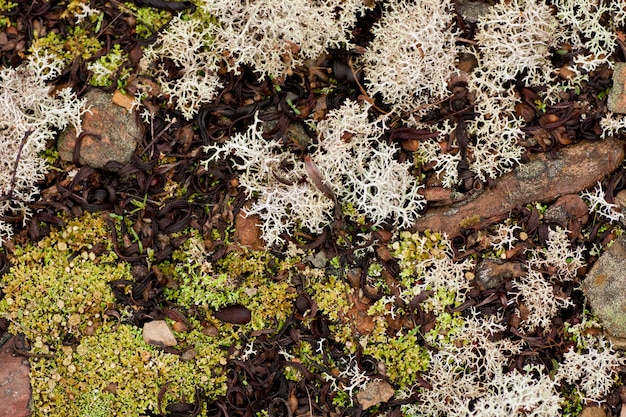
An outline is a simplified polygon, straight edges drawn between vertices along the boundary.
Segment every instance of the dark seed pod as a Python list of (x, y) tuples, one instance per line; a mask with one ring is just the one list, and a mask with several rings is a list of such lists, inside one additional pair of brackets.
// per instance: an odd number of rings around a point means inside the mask
[(365, 373), (369, 376), (374, 375), (379, 372), (378, 371), (378, 364), (375, 358), (369, 355), (363, 355), (360, 361), (360, 366)]
[(214, 313), (214, 316), (219, 320), (225, 322), (236, 324), (247, 324), (251, 319), (251, 312), (245, 307), (238, 304), (225, 307)]

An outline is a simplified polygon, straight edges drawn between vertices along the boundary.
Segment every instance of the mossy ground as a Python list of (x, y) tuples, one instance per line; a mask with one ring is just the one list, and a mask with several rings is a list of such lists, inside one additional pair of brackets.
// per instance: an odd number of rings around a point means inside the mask
[[(166, 280), (157, 309), (176, 333), (178, 354), (146, 344), (133, 316), (141, 307), (121, 303), (114, 296), (109, 282), (116, 280), (136, 281), (130, 266), (115, 254), (105, 220), (107, 214), (93, 213), (77, 218), (63, 217), (67, 224), (40, 241), (19, 246), (11, 253), (12, 269), (1, 278), (0, 316), (10, 322), (10, 332), (24, 335), (30, 350), (34, 416), (133, 416), (158, 412), (159, 394), (163, 391), (162, 406), (191, 399), (198, 388), (208, 400), (224, 398), (235, 366), (251, 366), (256, 359), (289, 362), (275, 379), (297, 383), (307, 378), (305, 369), (316, 374), (303, 396), (311, 401), (309, 387), (321, 388), (320, 380), (332, 381), (328, 396), (335, 408), (326, 408), (327, 415), (346, 413), (355, 404), (356, 382), (364, 371), (356, 365), (356, 358), (371, 357), (378, 368), (373, 372), (393, 384), (397, 400), (420, 391), (420, 373), (428, 370), (432, 351), (466, 343), (456, 334), (466, 323), (460, 307), (466, 302), (474, 263), (484, 257), (507, 258), (506, 250), (493, 251), (474, 240), (475, 255), (461, 257), (467, 261), (454, 263), (441, 234), (400, 232), (388, 243), (328, 260), (326, 266), (317, 266), (309, 258), (323, 259), (319, 251), (296, 251), (287, 255), (238, 247), (229, 240), (232, 223), (219, 231), (206, 224), (166, 237), (185, 240), (166, 261), (152, 264), (153, 248), (140, 248), (141, 254), (148, 253), (149, 266)], [(169, 21), (172, 13), (129, 3), (107, 2), (98, 10), (63, 32), (33, 33), (33, 45), (55, 54), (69, 66), (80, 61), (90, 72), (89, 85), (124, 88), (128, 74), (137, 70), (129, 52), (113, 35), (111, 45), (106, 46), (99, 32), (125, 21), (130, 40), (143, 42)], [(114, 220), (122, 220), (140, 244), (142, 231), (132, 229), (147, 217), (151, 203), (161, 209), (170, 198), (203, 203), (208, 214), (225, 218), (236, 204), (236, 178), (215, 175), (195, 170), (178, 184), (165, 168), (169, 193), (137, 196)], [(174, 166), (194, 151), (189, 144), (174, 149), (179, 124), (161, 138), (150, 136), (150, 145), (160, 146), (151, 174), (167, 165)], [(485, 317), (506, 314), (505, 320), (515, 321), (515, 294), (500, 294), (509, 304), (500, 306), (475, 292), (473, 302), (485, 304)], [(213, 312), (236, 303), (252, 312), (250, 323), (229, 324), (214, 318)], [(228, 107), (259, 102), (289, 86), (264, 88), (255, 84), (253, 97), (234, 97), (235, 88), (226, 95)], [(175, 124), (162, 102), (154, 101), (148, 129)], [(583, 405), (575, 388), (564, 387), (563, 414), (576, 415)], [(347, 204), (342, 213), (352, 228), (362, 227), (363, 236), (374, 231), (366, 227), (367, 219)], [(226, 208), (200, 200), (227, 178)], [(68, 7), (61, 18), (74, 22), (90, 1), (74, 0), (58, 3)], [(515, 360), (546, 362), (553, 345), (526, 352)], [(218, 260), (211, 261), (213, 246), (206, 239), (222, 240), (227, 249)], [(326, 248), (359, 245), (343, 233)], [(407, 305), (418, 296), (425, 328), (415, 324), (415, 306)], [(197, 175), (211, 180), (192, 195), (191, 177)], [(365, 286), (348, 279), (354, 270), (365, 271)], [(338, 82), (332, 78), (332, 84), (316, 91), (331, 96)], [(0, 0), (0, 10), (11, 11), (16, 4)], [(257, 415), (271, 415), (268, 406), (257, 406)], [(185, 319), (167, 317), (168, 308), (183, 315)], [(463, 223), (468, 229), (477, 225), (473, 215)], [(290, 341), (282, 345), (275, 340), (287, 333)], [(566, 346), (576, 338), (571, 335), (558, 341)], [(289, 99), (287, 103), (297, 117), (301, 112)], [(13, 25), (9, 17), (0, 20), (0, 27)], [(118, 222), (119, 243), (126, 239)], [(251, 390), (249, 375), (241, 384)], [(487, 240), (494, 230), (477, 235)], [(546, 212), (527, 207), (539, 217)], [(364, 297), (363, 290), (368, 288), (373, 298)], [(427, 161), (415, 163), (420, 171)], [(151, 159), (145, 148), (141, 158)], [(233, 132), (245, 127), (232, 124)], [(504, 332), (495, 337), (514, 337)], [(432, 280), (437, 273), (446, 279)], [(553, 357), (552, 370), (559, 366)], [(397, 266), (393, 276), (387, 271)]]
[[(89, 213), (80, 218), (66, 219), (66, 225), (38, 242), (16, 248), (12, 256), (12, 269), (2, 277), (0, 287), (5, 295), (0, 302), (0, 316), (10, 320), (10, 332), (23, 334), (30, 345), (34, 416), (86, 416), (91, 414), (137, 416), (147, 411), (156, 412), (160, 389), (169, 386), (162, 405), (182, 398), (191, 398), (198, 387), (210, 399), (226, 393), (226, 369), (228, 361), (254, 351), (255, 334), (276, 334), (292, 314), (299, 286), (312, 298), (320, 312), (332, 323), (327, 343), (343, 343), (345, 355), (354, 354), (359, 344), (365, 353), (382, 362), (389, 380), (401, 387), (414, 385), (417, 373), (428, 368), (428, 354), (416, 341), (415, 331), (391, 331), (386, 320), (378, 317), (374, 309), (367, 318), (375, 323), (369, 335), (359, 334), (350, 311), (350, 301), (357, 293), (336, 275), (305, 265), (302, 254), (281, 259), (267, 252), (235, 248), (215, 264), (206, 263), (198, 232), (190, 232), (188, 239), (161, 268), (176, 285), (165, 290), (166, 299), (184, 311), (197, 311), (189, 315), (186, 326), (175, 333), (180, 351), (193, 351), (190, 359), (166, 352), (143, 341), (141, 329), (129, 321), (133, 309), (117, 303), (110, 286), (113, 280), (133, 280), (130, 265), (117, 257), (112, 249), (104, 214)], [(310, 368), (325, 363), (323, 339), (320, 344), (304, 341), (285, 350), (284, 355)], [(212, 317), (212, 311), (231, 304), (241, 304), (253, 312), (249, 324), (238, 325), (222, 322)], [(285, 378), (298, 380), (303, 376), (295, 369), (285, 368)], [(173, 320), (167, 319), (171, 326), (177, 329)]]
[(132, 280), (130, 265), (122, 261), (112, 252), (109, 234), (101, 214), (87, 214), (81, 218), (69, 220), (64, 228), (53, 232), (40, 242), (17, 248), (12, 258), (13, 268), (3, 276), (1, 286), (4, 296), (0, 303), (0, 315), (11, 322), (10, 332), (24, 334), (31, 347), (31, 381), (33, 392), (33, 411), (35, 416), (91, 416), (93, 403), (97, 404), (103, 415), (137, 416), (148, 410), (156, 410), (158, 392), (166, 383), (170, 383), (169, 394), (191, 396), (197, 387), (203, 387), (209, 396), (223, 395), (225, 377), (220, 370), (226, 363), (226, 350), (238, 337), (232, 326), (218, 323), (217, 335), (208, 336), (199, 331), (199, 324), (192, 321), (192, 329), (177, 335), (182, 346), (196, 350), (196, 360), (182, 361), (179, 356), (167, 354), (144, 342), (140, 329), (122, 319), (120, 323), (106, 312), (116, 310), (115, 301), (109, 282), (115, 280)]
[[(366, 282), (383, 296), (377, 301), (367, 301), (345, 278), (355, 270), (354, 265), (342, 265), (336, 258), (317, 268), (309, 263), (315, 252), (298, 250), (286, 256), (232, 245), (217, 262), (209, 262), (210, 253), (200, 233), (192, 229), (176, 234), (185, 239), (168, 260), (152, 267), (167, 279), (159, 311), (177, 310), (182, 316), (162, 314), (176, 336), (178, 354), (145, 343), (141, 329), (132, 317), (139, 307), (122, 303), (114, 297), (110, 283), (119, 280), (135, 281), (129, 264), (119, 259), (113, 250), (107, 213), (88, 213), (79, 218), (64, 217), (66, 223), (38, 242), (15, 247), (11, 256), (12, 268), (1, 279), (0, 317), (9, 320), (11, 333), (24, 335), (30, 349), (33, 416), (139, 416), (170, 404), (192, 398), (198, 389), (208, 401), (225, 397), (233, 364), (260, 358), (272, 337), (285, 331), (310, 333), (317, 319), (329, 324), (325, 337), (294, 339), (279, 349), (278, 357), (292, 364), (281, 368), (279, 379), (298, 382), (305, 378), (304, 368), (332, 381), (332, 399), (337, 411), (353, 405), (365, 378), (353, 360), (358, 355), (370, 356), (398, 394), (413, 391), (421, 374), (429, 369), (430, 355), (421, 338), (442, 349), (463, 342), (457, 335), (466, 320), (454, 309), (464, 301), (468, 288), (460, 285), (472, 263), (452, 263), (445, 238), (436, 233), (400, 233), (386, 248), (399, 267), (397, 282), (390, 281), (385, 269), (368, 267)], [(394, 303), (393, 286), (397, 294), (413, 295), (428, 294), (421, 307), (433, 314), (432, 327), (425, 332), (408, 319), (406, 308)], [(240, 305), (251, 311), (251, 320), (245, 324), (233, 324), (215, 319), (213, 312), (230, 305)], [(438, 275), (448, 278), (444, 285), (429, 281)], [(567, 399), (577, 401), (570, 392)], [(301, 305), (308, 298), (308, 308)]]

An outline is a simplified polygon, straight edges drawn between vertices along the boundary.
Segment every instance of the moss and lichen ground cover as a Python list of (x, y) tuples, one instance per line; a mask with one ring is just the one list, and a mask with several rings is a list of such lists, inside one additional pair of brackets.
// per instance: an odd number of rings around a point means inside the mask
[[(72, 415), (140, 415), (148, 410), (157, 411), (160, 400), (164, 405), (181, 398), (192, 398), (197, 388), (211, 401), (227, 393), (228, 362), (243, 357), (249, 359), (262, 353), (264, 345), (294, 324), (294, 310), (302, 325), (324, 317), (332, 323), (319, 340), (290, 341), (278, 353), (285, 362), (282, 379), (299, 382), (305, 377), (298, 367), (335, 373), (344, 355), (355, 355), (360, 344), (360, 354), (369, 355), (383, 366), (390, 381), (407, 387), (415, 384), (418, 372), (427, 369), (428, 357), (425, 349), (418, 344), (415, 331), (395, 336), (388, 335), (388, 323), (375, 312), (367, 316), (375, 320), (367, 343), (361, 343), (350, 317), (349, 296), (356, 292), (338, 277), (339, 271), (332, 274), (307, 266), (301, 254), (280, 259), (265, 251), (249, 251), (244, 248), (234, 249), (213, 265), (201, 260), (205, 257), (201, 235), (191, 230), (186, 241), (172, 256), (172, 260), (153, 267), (175, 284), (163, 290), (163, 313), (176, 331), (178, 352), (165, 352), (144, 342), (140, 327), (133, 324), (138, 313), (136, 305), (120, 306), (111, 289), (111, 283), (133, 282), (130, 264), (120, 260), (113, 251), (103, 214), (89, 214), (69, 220), (65, 226), (54, 231), (38, 242), (15, 248), (11, 258), (12, 268), (2, 279), (3, 298), (0, 302), (0, 311), (10, 324), (9, 331), (23, 335), (30, 345), (32, 386), (35, 415), (56, 415), (60, 412)], [(215, 319), (211, 313), (234, 303), (253, 312), (249, 324), (237, 325)], [(343, 346), (335, 357), (326, 352), (327, 345)], [(158, 394), (167, 385), (167, 395)], [(194, 255), (200, 262), (190, 263)]]
[[(231, 50), (221, 48), (224, 34), (241, 22), (216, 15), (224, 2), (101, 2), (71, 1), (0, 2), (4, 14), (1, 63), (7, 70), (26, 62), (34, 51), (50, 54), (62, 70), (50, 83), (83, 93), (87, 88), (115, 89), (136, 97), (142, 134), (132, 161), (98, 170), (60, 160), (52, 142), (43, 155), (51, 166), (32, 201), (17, 201), (0, 219), (1, 238), (8, 223), (16, 230), (0, 251), (0, 329), (16, 334), (24, 344), (16, 352), (30, 357), (34, 416), (269, 416), (284, 415), (577, 416), (585, 406), (601, 405), (608, 414), (619, 415), (624, 360), (607, 343), (579, 288), (586, 270), (622, 231), (623, 214), (612, 203), (626, 186), (622, 167), (603, 180), (598, 191), (570, 196), (591, 211), (559, 218), (549, 203), (519, 207), (495, 225), (479, 227), (480, 216), (465, 219), (463, 233), (451, 240), (435, 231), (398, 230), (396, 220), (406, 223), (432, 205), (470, 200), (500, 174), (534, 153), (553, 152), (582, 139), (601, 140), (611, 71), (603, 41), (591, 39), (576, 21), (596, 10), (600, 33), (620, 39), (626, 15), (615, 8), (551, 1), (478, 2), (492, 18), (513, 19), (527, 61), (497, 66), (488, 41), (508, 42), (506, 34), (489, 32), (489, 24), (426, 0), (418, 4), (434, 16), (422, 43), (402, 50), (412, 61), (439, 56), (450, 72), (457, 57), (468, 75), (433, 87), (437, 75), (425, 70), (414, 82), (421, 94), (403, 91), (403, 83), (381, 90), (386, 74), (376, 74), (376, 58), (364, 50), (386, 50), (371, 39), (396, 36), (376, 24), (415, 11), (404, 2), (342, 2), (340, 6), (296, 2), (303, 19), (331, 19), (340, 28), (350, 27), (352, 47), (342, 51), (347, 31), (314, 38), (328, 50), (317, 60), (305, 60), (318, 45), (294, 32), (295, 41), (265, 41), (287, 37), (276, 24), (261, 37), (255, 22), (248, 24), (252, 53), (232, 38)], [(177, 344), (165, 348), (145, 343), (142, 326), (163, 319), (173, 331)], [(282, 16), (263, 2), (249, 2), (268, 22)], [(0, 203), (11, 199), (16, 180), (9, 176)], [(424, 42), (439, 30), (447, 33), (436, 48)], [(25, 162), (25, 144), (4, 167)], [(485, 265), (500, 265), (504, 272), (484, 278)], [(439, 198), (424, 199), (417, 185), (424, 185)], [(613, 61), (625, 59), (615, 40)], [(575, 31), (556, 36), (557, 23)], [(487, 84), (498, 92), (484, 97)], [(596, 198), (605, 189), (609, 202)]]
[[(250, 250), (234, 245), (215, 263), (206, 262), (206, 243), (197, 231), (190, 229), (177, 236), (185, 238), (169, 259), (151, 267), (165, 284), (160, 290), (155, 280), (152, 294), (137, 291), (130, 264), (121, 260), (113, 250), (105, 213), (88, 213), (76, 218), (65, 218), (66, 224), (37, 242), (15, 247), (11, 256), (12, 268), (2, 278), (3, 297), (0, 308), (11, 332), (22, 335), (28, 340), (35, 415), (141, 415), (166, 410), (168, 404), (194, 401), (197, 390), (209, 404), (226, 400), (225, 406), (252, 407), (251, 398), (258, 413), (277, 405), (260, 399), (252, 389), (264, 389), (264, 394), (279, 398), (279, 392), (290, 386), (290, 393), (306, 385), (316, 392), (324, 386), (331, 388), (327, 404), (316, 403), (317, 409), (345, 413), (355, 405), (356, 395), (376, 375), (380, 375), (401, 393), (418, 389), (431, 364), (430, 348), (447, 350), (470, 342), (467, 319), (458, 308), (466, 300), (474, 270), (474, 261), (454, 262), (444, 239), (436, 233), (402, 233), (381, 248), (387, 263), (398, 262), (398, 280), (393, 279), (382, 263), (370, 263), (365, 272), (359, 267), (346, 268), (336, 257), (315, 268), (310, 261), (313, 251), (294, 250), (289, 256), (277, 256), (267, 251)], [(140, 323), (163, 317), (175, 331), (177, 347), (164, 350), (148, 344), (142, 339)], [(584, 334), (593, 329), (594, 323), (570, 326), (561, 343), (579, 347), (583, 350), (595, 343)], [(251, 321), (242, 325), (216, 319), (213, 313), (233, 304), (251, 311)], [(417, 311), (393, 298), (412, 300), (421, 294), (423, 301)], [(367, 290), (380, 296), (377, 301), (364, 297), (357, 281), (364, 277)], [(580, 404), (576, 392), (566, 391), (568, 400)], [(563, 403), (564, 410), (575, 415), (579, 408)], [(495, 355), (517, 348), (505, 344)], [(430, 319), (413, 318), (411, 314), (426, 314)], [(474, 369), (457, 370), (462, 373), (475, 373)], [(114, 295), (110, 284), (119, 291)], [(424, 326), (414, 326), (419, 319)]]

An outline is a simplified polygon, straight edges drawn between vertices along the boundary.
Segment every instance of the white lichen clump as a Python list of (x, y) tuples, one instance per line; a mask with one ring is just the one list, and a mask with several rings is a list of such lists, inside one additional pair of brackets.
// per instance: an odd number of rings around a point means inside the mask
[[(560, 40), (565, 45), (569, 45), (576, 54), (573, 59), (574, 63), (568, 68), (576, 74), (572, 83), (577, 82), (587, 81), (589, 72), (601, 65), (614, 66), (611, 57), (617, 46), (617, 35), (623, 28), (626, 23), (626, 8), (623, 1), (614, 1), (606, 2), (598, 0), (581, 1), (555, 0), (554, 5), (557, 11), (557, 18), (567, 29), (560, 32)], [(613, 114), (609, 112), (601, 119), (602, 137), (616, 135), (626, 127), (626, 117)]]
[[(212, 40), (215, 35), (215, 24), (206, 25), (199, 19), (192, 18), (184, 19), (180, 16), (175, 16), (166, 30), (160, 33), (156, 43), (145, 49), (142, 67), (158, 80), (162, 92), (168, 99), (170, 103), (174, 103), (185, 119), (189, 120), (194, 117), (201, 105), (210, 102), (217, 94), (221, 85), (219, 78), (216, 74), (221, 57), (218, 50), (213, 47)], [(166, 60), (174, 64), (181, 73), (175, 79), (171, 79), (168, 69), (164, 67)]]
[[(402, 295), (405, 302), (426, 289), (433, 289), (436, 294), (420, 304), (423, 311), (434, 311), (440, 331), (423, 334), (428, 345), (436, 347), (429, 352), (430, 357), (428, 369), (422, 375), (429, 387), (405, 387), (395, 398), (403, 398), (412, 394), (419, 399), (418, 403), (402, 406), (403, 415), (448, 417), (529, 416), (543, 417), (559, 415), (565, 399), (559, 393), (564, 387), (573, 386), (577, 397), (585, 402), (602, 401), (614, 386), (616, 375), (623, 361), (604, 339), (587, 335), (588, 324), (585, 314), (581, 323), (567, 330), (577, 346), (568, 351), (562, 361), (551, 366), (536, 364), (519, 367), (514, 365), (532, 345), (529, 339), (502, 338), (509, 325), (501, 314), (486, 315), (473, 307), (466, 308), (463, 314), (445, 319), (447, 309), (432, 307), (433, 302), (443, 305), (450, 299), (442, 296), (447, 290), (456, 295), (455, 303), (463, 303), (468, 289), (463, 283), (465, 262), (454, 262), (450, 257), (445, 239), (439, 247), (433, 248), (428, 237), (402, 232), (403, 244), (395, 243), (391, 246), (402, 270), (403, 283), (407, 283), (406, 273), (414, 270), (419, 281)], [(525, 253), (528, 258), (526, 274), (513, 280), (513, 291), (509, 293), (519, 306), (524, 305), (526, 312), (520, 315), (519, 331), (523, 334), (548, 333), (553, 327), (553, 319), (565, 308), (573, 304), (565, 294), (559, 294), (554, 288), (555, 281), (573, 280), (578, 269), (584, 265), (582, 248), (571, 244), (566, 230), (557, 227), (549, 230), (546, 247), (529, 249)], [(494, 243), (502, 249), (513, 246), (517, 240), (513, 237), (516, 225), (498, 225)], [(406, 244), (409, 239), (415, 246)]]
[(518, 303), (523, 305), (525, 309), (524, 315), (518, 308), (517, 314), (521, 317), (521, 331), (526, 332), (534, 332), (540, 328), (545, 334), (549, 332), (552, 319), (557, 316), (562, 309), (573, 305), (571, 300), (564, 295), (555, 293), (553, 282), (571, 280), (575, 279), (578, 270), (585, 265), (583, 248), (579, 246), (574, 247), (569, 240), (568, 231), (559, 227), (549, 229), (546, 246), (526, 250), (527, 262), (527, 273), (513, 281), (513, 296), (517, 298)]
[(360, 213), (365, 215), (375, 226), (379, 226), (391, 218), (395, 219), (395, 226), (401, 228), (408, 228), (418, 216), (424, 204), (424, 199), (418, 191), (420, 187), (416, 178), (409, 173), (411, 166), (410, 162), (400, 163), (394, 157), (398, 149), (380, 139), (385, 127), (378, 122), (370, 122), (368, 118), (369, 105), (346, 101), (341, 108), (332, 111), (317, 126), (319, 142), (316, 150), (311, 154), (311, 158), (320, 170), (326, 183), (333, 189), (342, 204), (350, 204)]
[(520, 161), (524, 148), (517, 143), (523, 135), (521, 129), (523, 122), (515, 117), (515, 105), (518, 100), (513, 87), (506, 84), (521, 76), (526, 85), (542, 85), (550, 80), (549, 49), (555, 46), (558, 23), (552, 14), (548, 6), (536, 0), (515, 0), (508, 3), (499, 3), (491, 7), (487, 13), (479, 20), (476, 38), (478, 46), (474, 52), (478, 61), (478, 66), (469, 77), (468, 86), (476, 95), (475, 113), (477, 117), (467, 122), (468, 133), (475, 138), (476, 145), (471, 147), (469, 159), (470, 167), (480, 179), (495, 178), (511, 169)]
[(623, 132), (626, 128), (626, 117), (614, 114), (609, 112), (600, 120), (600, 127), (602, 128), (602, 132), (601, 137), (604, 138), (611, 136), (617, 136), (621, 132)]
[(261, 228), (264, 240), (270, 246), (283, 243), (282, 233), (290, 233), (299, 222), (312, 233), (321, 233), (323, 229), (332, 219), (333, 202), (317, 188), (307, 182), (301, 183), (307, 176), (303, 162), (296, 159), (293, 154), (281, 152), (280, 142), (264, 139), (260, 120), (256, 119), (246, 132), (235, 134), (221, 146), (210, 146), (205, 149), (206, 152), (214, 152), (205, 163), (233, 155), (233, 166), (240, 172), (239, 182), (249, 199), (256, 199), (246, 213), (259, 215), (261, 220)]
[(242, 2), (238, 0), (206, 0), (200, 5), (204, 11), (216, 17), (219, 23), (214, 42), (214, 47), (223, 52), (229, 70), (239, 72), (241, 65), (250, 65), (262, 76), (282, 77), (289, 74), (308, 59), (315, 59), (329, 48), (346, 48), (349, 44), (349, 31), (354, 25), (358, 15), (365, 10), (364, 2), (356, 0), (282, 0), (270, 2), (259, 0), (254, 0)]
[[(215, 98), (221, 85), (217, 74), (222, 64), (228, 71), (239, 73), (243, 66), (250, 66), (262, 77), (268, 76), (280, 80), (304, 64), (306, 60), (316, 59), (329, 48), (349, 48), (349, 31), (354, 25), (358, 15), (366, 9), (362, 1), (352, 0), (281, 1), (277, 2), (255, 1), (218, 0), (200, 2), (201, 11), (191, 15), (179, 15), (173, 18), (166, 30), (160, 33), (156, 43), (145, 49), (142, 64), (143, 72), (157, 79), (163, 95), (189, 120), (193, 118), (200, 107)], [(172, 62), (180, 73), (173, 79), (164, 62)]]
[[(543, 85), (552, 79), (552, 68), (549, 61), (550, 49), (557, 46), (559, 26), (549, 7), (536, 0), (515, 0), (495, 4), (479, 19), (476, 37), (477, 45), (466, 50), (476, 57), (478, 65), (468, 76), (468, 88), (474, 95), (474, 117), (460, 126), (471, 139), (467, 151), (467, 160), (469, 167), (481, 181), (497, 177), (509, 171), (520, 163), (524, 149), (518, 142), (522, 136), (523, 121), (515, 117), (515, 105), (518, 101), (513, 82), (520, 77), (528, 86)], [(453, 158), (435, 147), (426, 145), (419, 152), (423, 159), (434, 163), (446, 186), (453, 184), (457, 179), (457, 164), (450, 163)]]
[(560, 409), (556, 383), (545, 376), (545, 367), (527, 368), (524, 373), (517, 370), (505, 372), (513, 356), (519, 354), (523, 348), (522, 342), (514, 342), (509, 339), (493, 340), (493, 336), (505, 330), (504, 326), (498, 323), (499, 318), (495, 316), (484, 317), (472, 309), (472, 314), (465, 319), (463, 327), (457, 330), (449, 342), (437, 344), (437, 352), (432, 352), (428, 371), (424, 375), (424, 379), (431, 385), (431, 389), (420, 389), (419, 404), (413, 404), (402, 407), (405, 416), (459, 417), (474, 416), (479, 417), (504, 416), (532, 416), (541, 417), (558, 415)]
[[(617, 38), (616, 31), (626, 23), (626, 12), (623, 1), (614, 1), (606, 2), (598, 0), (575, 1), (567, 0), (555, 0), (553, 3), (557, 11), (557, 17), (563, 24), (568, 26), (570, 30), (561, 32), (560, 37), (563, 41), (569, 43), (574, 49), (587, 51), (590, 55), (584, 56), (587, 61), (593, 57), (608, 62), (607, 58), (613, 53)], [(612, 17), (607, 20), (605, 16)]]
[(504, 84), (508, 81), (512, 81), (523, 75), (522, 81), (529, 85), (541, 85), (551, 79), (549, 75), (552, 69), (549, 60), (549, 49), (557, 45), (558, 22), (547, 5), (543, 2), (536, 0), (514, 0), (495, 4), (479, 19), (476, 39), (478, 46), (476, 55), (478, 59), (478, 67), (472, 75), (477, 86), (488, 87), (483, 90), (477, 90), (477, 94), (492, 94), (496, 92), (504, 92)]
[(572, 347), (565, 354), (565, 360), (559, 367), (555, 376), (555, 381), (564, 381), (569, 384), (576, 386), (580, 396), (584, 402), (603, 402), (614, 385), (618, 370), (624, 363), (624, 359), (619, 357), (608, 342), (603, 338), (595, 339), (589, 338), (583, 342), (587, 346), (579, 351)]
[(572, 280), (576, 277), (577, 271), (585, 265), (583, 247), (579, 246), (573, 247), (568, 236), (568, 230), (558, 227), (548, 230), (548, 237), (545, 247), (527, 250), (526, 253), (529, 258), (529, 263), (530, 267), (538, 270), (543, 270), (550, 271), (555, 279), (566, 280)]
[(372, 32), (375, 37), (362, 57), (367, 89), (370, 95), (380, 94), (385, 102), (391, 106), (394, 113), (413, 112), (434, 101), (443, 99), (449, 95), (448, 86), (449, 77), (456, 71), (454, 66), (457, 50), (455, 43), (456, 32), (453, 25), (452, 2), (433, 0), (422, 1), (417, 3), (403, 0), (395, 0), (386, 5), (382, 19), (373, 26)]
[(379, 139), (382, 129), (380, 123), (368, 121), (368, 106), (349, 101), (339, 109), (329, 112), (326, 119), (318, 124), (318, 142), (306, 163), (288, 152), (283, 152), (281, 144), (271, 139), (265, 139), (258, 118), (246, 132), (233, 135), (223, 146), (213, 145), (206, 147), (205, 151), (212, 152), (206, 163), (231, 155), (235, 156), (233, 166), (240, 171), (239, 180), (248, 197), (254, 200), (246, 213), (260, 215), (264, 241), (270, 246), (284, 243), (283, 233), (291, 235), (296, 227), (300, 227), (312, 233), (321, 233), (333, 220), (333, 209), (336, 203), (345, 208), (349, 206), (365, 217), (374, 225), (380, 225), (393, 218), (397, 226), (406, 228), (416, 219), (423, 205), (423, 198), (418, 192), (419, 186), (415, 178), (409, 174), (410, 163), (399, 163), (394, 157), (396, 148)]
[(76, 95), (68, 88), (60, 90), (53, 96), (49, 95), (50, 87), (45, 83), (60, 74), (63, 63), (50, 56), (35, 50), (24, 64), (17, 68), (0, 68), (0, 75), (0, 141), (2, 145), (0, 152), (0, 244), (12, 235), (12, 227), (2, 220), (2, 216), (24, 216), (25, 221), (29, 215), (28, 203), (35, 199), (39, 191), (36, 184), (43, 179), (48, 169), (46, 160), (39, 155), (45, 150), (47, 143), (55, 138), (57, 130), (63, 129), (71, 124), (80, 134), (84, 100), (77, 99)]
[(620, 205), (610, 203), (606, 200), (606, 196), (601, 184), (600, 182), (594, 187), (593, 191), (587, 190), (580, 193), (581, 198), (587, 201), (589, 206), (589, 213), (592, 214), (596, 213), (608, 220), (611, 223), (618, 223), (623, 221), (625, 216)]
[(517, 302), (523, 304), (527, 312), (526, 314), (522, 314), (518, 308), (517, 313), (522, 318), (521, 323), (522, 330), (526, 332), (533, 332), (541, 328), (544, 334), (549, 332), (552, 319), (560, 312), (562, 308), (573, 305), (569, 299), (556, 296), (553, 285), (539, 272), (529, 268), (528, 273), (513, 282), (513, 291), (512, 295), (517, 298)]

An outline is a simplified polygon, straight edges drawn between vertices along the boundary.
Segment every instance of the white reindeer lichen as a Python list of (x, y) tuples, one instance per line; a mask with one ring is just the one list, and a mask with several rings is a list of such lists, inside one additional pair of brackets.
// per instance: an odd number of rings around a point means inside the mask
[(55, 96), (49, 95), (49, 86), (45, 83), (59, 74), (63, 64), (49, 55), (35, 49), (25, 63), (16, 68), (5, 67), (0, 69), (0, 141), (2, 145), (0, 152), (0, 244), (12, 235), (12, 227), (1, 219), (2, 216), (24, 216), (25, 221), (30, 214), (28, 203), (33, 201), (39, 192), (36, 184), (43, 179), (48, 169), (46, 160), (40, 156), (49, 141), (54, 139), (57, 131), (71, 124), (80, 133), (81, 123), (80, 117), (84, 111), (84, 100), (78, 100), (69, 87), (58, 91)]

